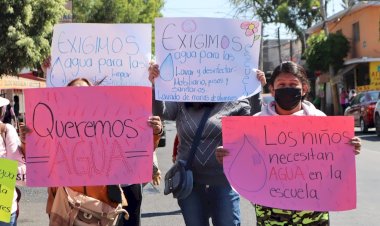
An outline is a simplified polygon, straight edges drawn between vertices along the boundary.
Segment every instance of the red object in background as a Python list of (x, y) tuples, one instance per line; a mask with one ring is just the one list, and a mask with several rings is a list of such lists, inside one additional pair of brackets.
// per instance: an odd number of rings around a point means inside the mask
[(322, 72), (318, 70), (314, 72), (314, 75), (317, 77), (321, 75), (322, 73)]
[(361, 132), (367, 132), (369, 128), (373, 128), (375, 126), (374, 123), (374, 110), (376, 103), (380, 98), (380, 91), (367, 91), (359, 93), (351, 100), (351, 101), (344, 114), (344, 115), (349, 116), (354, 116), (355, 126), (360, 127)]
[(172, 161), (175, 162), (177, 155), (178, 151), (178, 147), (179, 141), (178, 135), (177, 133), (174, 141), (173, 150), (172, 157)]

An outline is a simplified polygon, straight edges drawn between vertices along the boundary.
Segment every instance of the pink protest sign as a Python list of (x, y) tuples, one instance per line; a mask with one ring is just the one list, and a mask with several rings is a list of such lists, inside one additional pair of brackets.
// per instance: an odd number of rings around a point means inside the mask
[(28, 127), (32, 129), (32, 133), (26, 138), (27, 146), (26, 156), (28, 173), (27, 186), (69, 186), (143, 183), (151, 180), (152, 174), (153, 132), (146, 122), (152, 111), (151, 106), (151, 87), (65, 87), (61, 88), (31, 89), (26, 91), (26, 122)]
[(353, 118), (347, 117), (282, 116), (273, 117), (267, 116), (261, 117), (227, 117), (222, 119), (223, 133), (223, 145), (230, 151), (230, 155), (224, 158), (224, 171), (231, 184), (241, 195), (254, 203), (270, 207), (293, 210), (338, 211), (347, 210), (356, 208), (356, 181), (354, 148), (347, 143), (354, 135), (354, 129)]

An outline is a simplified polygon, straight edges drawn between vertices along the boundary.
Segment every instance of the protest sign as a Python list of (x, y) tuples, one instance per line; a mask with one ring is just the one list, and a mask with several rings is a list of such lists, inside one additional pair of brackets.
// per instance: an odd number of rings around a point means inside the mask
[(91, 82), (95, 83), (103, 80), (101, 85), (108, 86), (151, 86), (147, 74), (147, 70), (151, 56), (151, 24), (92, 24), (69, 23), (55, 25), (53, 34), (51, 60), (51, 67), (47, 74), (47, 87), (62, 87), (67, 85), (71, 80), (81, 77), (88, 78)]
[(230, 19), (200, 18), (156, 18), (155, 26), (156, 32), (155, 38), (156, 54), (156, 60), (160, 67), (160, 76), (155, 82), (155, 99), (166, 101), (199, 102), (227, 102), (255, 94), (261, 90), (261, 86), (256, 77), (256, 73), (253, 69), (258, 67), (260, 45), (261, 23)]
[(152, 111), (151, 97), (152, 99), (151, 88), (143, 87), (66, 87), (62, 88), (31, 89), (26, 91), (26, 124), (33, 132), (26, 138), (27, 146), (26, 158), (28, 173), (27, 186), (65, 186), (88, 185), (127, 184), (141, 183), (150, 181), (152, 177), (153, 132), (147, 121)]
[(10, 222), (12, 206), (13, 202), (15, 186), (17, 174), (17, 168), (18, 164), (17, 161), (10, 160), (5, 158), (0, 158), (0, 221), (8, 223)]
[(223, 146), (230, 151), (230, 155), (224, 158), (224, 171), (231, 184), (241, 195), (254, 203), (270, 207), (292, 210), (339, 211), (352, 209), (356, 208), (356, 181), (354, 148), (348, 143), (354, 135), (354, 129), (353, 118), (349, 117), (285, 116), (259, 116), (257, 117), (228, 117), (222, 119), (223, 133)]

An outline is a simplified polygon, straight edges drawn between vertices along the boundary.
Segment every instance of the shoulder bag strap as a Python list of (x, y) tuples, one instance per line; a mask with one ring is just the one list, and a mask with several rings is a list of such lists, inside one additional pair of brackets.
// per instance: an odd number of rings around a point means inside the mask
[(212, 110), (212, 108), (211, 107), (207, 107), (198, 126), (196, 133), (193, 140), (189, 155), (186, 165), (185, 169), (190, 169), (191, 167), (192, 162), (194, 158), (196, 150), (200, 142), (201, 136), (206, 122)]

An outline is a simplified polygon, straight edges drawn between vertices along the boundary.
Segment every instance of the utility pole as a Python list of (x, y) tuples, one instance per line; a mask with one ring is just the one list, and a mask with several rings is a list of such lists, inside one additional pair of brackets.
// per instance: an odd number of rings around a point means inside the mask
[(279, 63), (283, 62), (282, 61), (281, 47), (280, 34), (280, 27), (278, 27), (277, 32), (277, 39), (278, 45), (279, 59)]
[[(324, 4), (324, 0), (320, 0), (320, 9), (323, 21), (323, 28), (325, 32), (326, 35), (328, 35), (328, 29), (326, 25), (326, 13)], [(320, 110), (326, 113), (326, 83), (324, 83), (322, 84), (323, 88), (323, 94), (321, 98), (321, 108)]]
[(263, 56), (263, 43), (264, 39), (263, 41), (264, 29), (264, 25), (262, 22), (261, 27), (261, 31), (260, 44), (260, 48), (259, 63), (259, 69), (264, 71), (264, 73), (265, 73), (263, 65), (264, 61)]
[[(333, 110), (334, 115), (338, 115), (339, 113), (339, 94), (337, 86), (337, 84), (333, 84), (329, 83), (333, 86), (331, 86), (331, 91), (333, 106)], [(325, 3), (326, 0), (320, 0), (320, 7), (321, 13), (323, 20), (323, 25), (326, 36), (330, 35), (329, 34), (329, 30), (327, 24), (326, 17), (327, 19), (326, 9), (327, 5)], [(325, 94), (323, 98), (321, 98), (321, 109), (322, 111), (326, 111), (328, 109), (326, 105), (326, 84), (324, 84), (324, 90)], [(329, 65), (329, 70), (330, 82), (333, 78), (335, 73), (334, 74), (334, 69), (331, 63)]]

